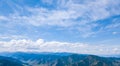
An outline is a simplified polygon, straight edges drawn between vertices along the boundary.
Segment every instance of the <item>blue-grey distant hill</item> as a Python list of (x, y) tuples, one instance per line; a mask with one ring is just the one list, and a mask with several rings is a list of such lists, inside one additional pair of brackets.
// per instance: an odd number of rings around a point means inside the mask
[[(48, 52), (44, 53), (25, 53), (21, 52), (9, 53), (5, 52), (7, 53), (0, 53), (0, 55), (3, 55), (1, 56), (0, 57), (0, 66), (10, 66), (12, 65), (10, 64), (15, 64), (11, 66), (119, 66), (120, 66), (120, 58), (110, 57), (101, 57), (93, 55), (80, 54), (68, 53), (46, 53)], [(3, 59), (3, 56), (7, 56), (5, 57)], [(6, 60), (7, 58), (7, 62)]]

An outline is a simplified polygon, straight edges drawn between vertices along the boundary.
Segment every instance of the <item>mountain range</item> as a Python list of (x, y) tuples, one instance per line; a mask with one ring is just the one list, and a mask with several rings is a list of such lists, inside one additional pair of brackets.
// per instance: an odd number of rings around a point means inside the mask
[(0, 66), (120, 66), (120, 57), (102, 57), (94, 55), (83, 54), (67, 53), (53, 53), (45, 52), (39, 53), (35, 53), (19, 52), (3, 52), (5, 53), (0, 53), (1, 57), (0, 55)]

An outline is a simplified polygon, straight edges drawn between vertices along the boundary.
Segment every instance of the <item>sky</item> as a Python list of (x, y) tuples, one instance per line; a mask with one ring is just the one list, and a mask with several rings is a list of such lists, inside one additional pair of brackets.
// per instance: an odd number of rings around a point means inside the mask
[(69, 52), (85, 54), (120, 54), (120, 1), (118, 0), (0, 0), (0, 51), (3, 52), (7, 51), (12, 52), (22, 51), (23, 52)]

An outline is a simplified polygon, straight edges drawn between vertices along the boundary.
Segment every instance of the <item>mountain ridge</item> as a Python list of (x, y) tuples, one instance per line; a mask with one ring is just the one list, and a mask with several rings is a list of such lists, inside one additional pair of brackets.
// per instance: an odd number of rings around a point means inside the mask
[(29, 65), (26, 66), (120, 66), (120, 58), (110, 57), (102, 57), (94, 55), (83, 54), (67, 53), (54, 53), (50, 52), (52, 53), (48, 52), (50, 53), (45, 52), (41, 53), (30, 53), (20, 52), (17, 52), (13, 53), (0, 53), (0, 55), (10, 57), (18, 60)]

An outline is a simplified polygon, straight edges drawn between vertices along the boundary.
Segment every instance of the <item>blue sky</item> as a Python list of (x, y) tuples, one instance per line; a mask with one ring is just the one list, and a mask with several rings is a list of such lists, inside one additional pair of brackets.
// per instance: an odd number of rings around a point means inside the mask
[[(26, 41), (30, 40), (33, 43), (37, 42), (38, 39), (44, 40), (45, 43), (54, 41), (59, 43), (57, 44), (60, 44), (66, 42), (71, 46), (71, 42), (73, 44), (79, 43), (80, 45), (81, 43), (90, 46), (88, 45), (93, 45), (93, 47), (98, 46), (104, 45), (104, 49), (103, 50), (107, 48), (111, 48), (116, 49), (113, 54), (119, 54), (120, 50), (117, 48), (120, 48), (120, 2), (119, 0), (114, 1), (114, 0), (68, 0), (0, 0), (0, 43), (4, 43), (8, 42), (9, 43), (13, 41), (11, 40), (17, 41), (17, 42), (19, 46), (19, 42), (25, 42), (20, 40), (24, 40)], [(95, 49), (92, 49), (91, 52), (87, 52), (90, 53), (96, 54), (98, 53), (92, 51)], [(114, 45), (116, 47), (111, 47)], [(80, 53), (84, 53), (86, 52), (82, 52)], [(4, 48), (1, 49), (4, 50)], [(77, 52), (77, 50), (74, 51)], [(106, 50), (105, 54), (107, 52)], [(71, 48), (66, 48), (69, 49)]]

